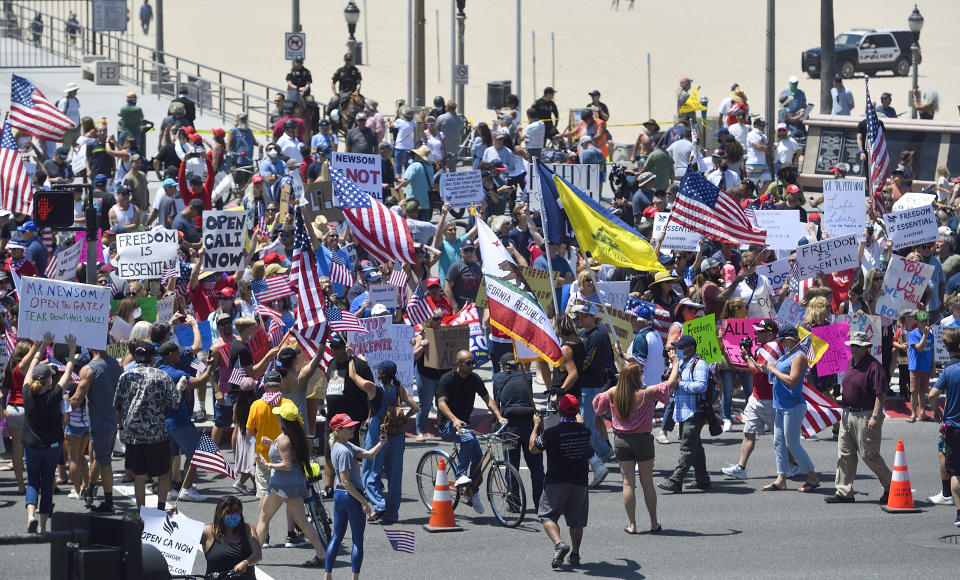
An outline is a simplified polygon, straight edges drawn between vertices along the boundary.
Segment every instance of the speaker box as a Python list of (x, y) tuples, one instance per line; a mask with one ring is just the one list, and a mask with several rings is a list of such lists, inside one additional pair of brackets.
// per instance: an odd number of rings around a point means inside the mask
[(506, 80), (504, 81), (495, 81), (487, 83), (487, 98), (486, 107), (489, 109), (498, 109), (506, 106), (506, 98), (511, 92), (512, 81)]

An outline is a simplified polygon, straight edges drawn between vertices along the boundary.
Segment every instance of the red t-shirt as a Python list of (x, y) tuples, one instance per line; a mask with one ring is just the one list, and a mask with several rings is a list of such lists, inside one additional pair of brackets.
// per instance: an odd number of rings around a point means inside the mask
[(192, 307), (197, 320), (206, 320), (212, 312), (216, 311), (218, 307), (218, 299), (215, 295), (215, 284), (210, 284), (204, 281), (200, 281), (196, 287), (190, 291), (190, 298)]
[[(15, 270), (20, 277), (33, 276), (39, 276), (39, 272), (35, 265), (29, 260), (25, 260), (22, 264), (19, 269)], [(6, 270), (9, 272), (13, 271), (12, 262), (12, 258), (7, 257), (5, 261), (6, 265)]]
[(14, 366), (11, 372), (11, 388), (8, 396), (7, 403), (10, 404), (23, 405), (22, 390), (25, 378), (24, 374), (19, 371), (19, 366)]
[(847, 300), (848, 293), (853, 281), (855, 270), (851, 269), (829, 274), (824, 277), (824, 284), (832, 290), (831, 307), (834, 313), (839, 313), (840, 305)]

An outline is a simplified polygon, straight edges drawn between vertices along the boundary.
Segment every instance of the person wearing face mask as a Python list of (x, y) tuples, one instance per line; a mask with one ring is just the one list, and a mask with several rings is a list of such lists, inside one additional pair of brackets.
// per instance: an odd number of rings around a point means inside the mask
[(126, 94), (126, 104), (119, 110), (118, 138), (122, 142), (128, 137), (132, 137), (136, 142), (138, 150), (142, 147), (142, 143), (141, 124), (145, 118), (142, 110), (137, 104), (138, 101), (136, 93), (131, 91)]
[(729, 168), (726, 154), (721, 150), (717, 150), (713, 156), (715, 160), (715, 169), (708, 174), (707, 178), (712, 184), (725, 191), (728, 189), (739, 188), (741, 182), (739, 174)]
[(259, 540), (253, 525), (245, 522), (243, 515), (243, 504), (236, 496), (226, 495), (218, 501), (215, 511), (213, 523), (204, 526), (201, 539), (206, 563), (206, 574), (234, 572), (230, 577), (235, 579), (252, 580), (256, 578), (254, 566), (261, 560), (262, 554)]
[(284, 161), (280, 156), (280, 149), (276, 144), (272, 143), (266, 146), (266, 158), (261, 161), (259, 169), (265, 183), (268, 188), (272, 187), (274, 183), (285, 175), (286, 169), (286, 165)]
[(226, 147), (233, 165), (240, 166), (247, 166), (253, 164), (254, 147), (260, 144), (249, 128), (248, 121), (248, 114), (244, 112), (236, 116), (235, 125), (229, 132), (226, 137)]

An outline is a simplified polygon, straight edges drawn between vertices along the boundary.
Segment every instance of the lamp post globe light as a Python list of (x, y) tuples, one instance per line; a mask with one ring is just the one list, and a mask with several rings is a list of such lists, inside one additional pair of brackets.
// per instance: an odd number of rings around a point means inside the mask
[(919, 52), (920, 48), (918, 43), (919, 37), (924, 23), (924, 19), (916, 5), (907, 20), (909, 29), (913, 35), (913, 42), (911, 45), (912, 67), (912, 91), (910, 100), (911, 104), (911, 118), (916, 119), (917, 115), (916, 109), (913, 105), (918, 89), (918, 76)]
[(353, 0), (349, 0), (348, 4), (344, 9), (344, 17), (347, 24), (349, 37), (347, 42), (348, 52), (354, 55), (354, 61), (358, 63), (357, 55), (355, 54), (356, 48), (356, 41), (355, 36), (356, 28), (360, 15), (360, 9)]

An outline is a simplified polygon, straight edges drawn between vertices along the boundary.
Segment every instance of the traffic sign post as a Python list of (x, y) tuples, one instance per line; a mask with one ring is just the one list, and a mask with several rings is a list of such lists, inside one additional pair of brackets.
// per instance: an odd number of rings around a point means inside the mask
[(464, 64), (459, 64), (454, 67), (454, 81), (456, 85), (464, 85), (468, 84), (469, 73), (469, 69), (468, 65)]
[(285, 41), (284, 45), (285, 53), (285, 59), (290, 60), (305, 59), (305, 34), (301, 32), (295, 32), (291, 33), (285, 33)]

